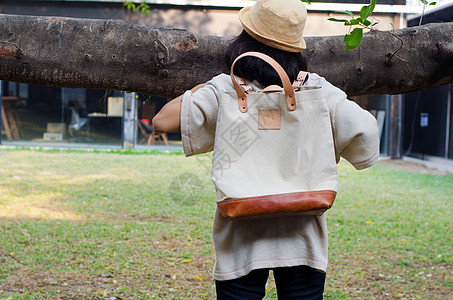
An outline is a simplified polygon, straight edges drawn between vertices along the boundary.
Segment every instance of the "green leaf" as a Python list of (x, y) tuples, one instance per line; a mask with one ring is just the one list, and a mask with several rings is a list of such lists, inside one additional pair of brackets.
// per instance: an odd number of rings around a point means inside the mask
[(328, 20), (330, 21), (337, 22), (348, 22), (348, 20), (344, 19), (329, 18)]
[(350, 26), (359, 25), (360, 24), (360, 20), (359, 18), (357, 19), (352, 19), (349, 21), (345, 22), (344, 26), (345, 25), (346, 26)]
[(125, 2), (124, 4), (127, 9), (130, 10), (134, 10), (135, 8), (135, 4), (131, 2)]
[(345, 43), (346, 41), (346, 50), (348, 50), (355, 49), (360, 43), (362, 39), (363, 35), (363, 29), (361, 28), (356, 28), (349, 34), (345, 35), (344, 40)]
[(141, 11), (142, 15), (149, 15), (150, 11), (149, 13), (150, 6), (145, 2), (147, 1), (145, 1), (137, 7), (137, 10)]
[(371, 24), (372, 23), (368, 20), (364, 20), (363, 23), (365, 26), (370, 26)]
[(430, 3), (426, 0), (420, 0), (420, 2), (426, 5), (427, 5)]
[[(360, 17), (363, 23), (370, 15), (371, 15), (375, 8), (376, 2), (376, 0), (371, 0), (371, 1), (370, 5), (366, 6), (363, 6), (360, 12)], [(425, 1), (427, 0), (423, 0)]]
[(361, 21), (358, 17), (357, 19), (351, 19), (349, 23), (351, 24), (349, 25), (356, 25), (360, 24), (360, 20)]
[(346, 14), (351, 16), (352, 18), (353, 14), (351, 11), (347, 10), (343, 11), (336, 11), (334, 12)]
[(436, 5), (438, 3), (436, 2), (433, 2), (429, 3), (429, 5)]

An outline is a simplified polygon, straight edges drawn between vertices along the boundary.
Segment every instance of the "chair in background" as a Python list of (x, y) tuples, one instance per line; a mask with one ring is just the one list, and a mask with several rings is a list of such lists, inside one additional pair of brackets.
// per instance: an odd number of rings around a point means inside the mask
[(144, 144), (145, 140), (147, 145), (153, 145), (157, 141), (163, 141), (167, 147), (169, 143), (168, 137), (166, 133), (155, 133), (152, 127), (151, 122), (152, 118), (156, 115), (156, 103), (152, 102), (151, 103), (147, 102), (143, 102), (142, 106), (141, 115), (141, 119), (137, 123), (139, 129), (141, 134), (141, 138), (139, 142)]
[(3, 99), (3, 104), (1, 108), (2, 130), (1, 134), (5, 134), (8, 140), (19, 140), (20, 136), (19, 133), (19, 129), (16, 123), (16, 114), (13, 107), (13, 101), (16, 101), (20, 98), (16, 97), (12, 97), (4, 96)]
[(145, 123), (144, 124), (143, 120), (138, 120), (137, 123), (138, 128), (140, 132), (140, 139), (139, 144), (141, 144), (145, 143), (148, 145), (150, 145), (152, 140), (152, 135), (153, 131), (151, 127)]

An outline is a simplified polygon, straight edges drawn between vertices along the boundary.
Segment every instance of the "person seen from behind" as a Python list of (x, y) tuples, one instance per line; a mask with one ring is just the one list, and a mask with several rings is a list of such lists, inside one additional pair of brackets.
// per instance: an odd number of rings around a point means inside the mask
[[(213, 239), (216, 257), (213, 273), (216, 287), (217, 299), (261, 299), (266, 295), (265, 286), (272, 269), (279, 299), (322, 299), (324, 290), (328, 260), (328, 233), (325, 213), (317, 215), (288, 216), (262, 219), (237, 221), (226, 218), (216, 208), (213, 226)], [(307, 71), (307, 64), (301, 53), (306, 48), (303, 33), (307, 17), (305, 5), (299, 0), (259, 0), (251, 7), (244, 8), (238, 13), (243, 29), (242, 33), (230, 42), (225, 55), (226, 64), (229, 69), (239, 55), (251, 51), (263, 53), (271, 57), (283, 67), (291, 81), (295, 81), (300, 71)], [(221, 94), (235, 91), (229, 74), (220, 74), (204, 84), (199, 85), (168, 103), (153, 119), (153, 127), (156, 132), (170, 132), (181, 131), (184, 153), (188, 156), (212, 151), (214, 147), (217, 123), (223, 121), (217, 119)], [(376, 121), (372, 115), (347, 98), (346, 94), (315, 73), (309, 73), (302, 85), (321, 87), (324, 93), (330, 120), (336, 164), (342, 156), (357, 169), (363, 169), (371, 166), (377, 161), (379, 154), (379, 135)], [(282, 85), (279, 75), (266, 62), (254, 57), (244, 57), (235, 65), (234, 74), (242, 79), (256, 92), (272, 85)]]

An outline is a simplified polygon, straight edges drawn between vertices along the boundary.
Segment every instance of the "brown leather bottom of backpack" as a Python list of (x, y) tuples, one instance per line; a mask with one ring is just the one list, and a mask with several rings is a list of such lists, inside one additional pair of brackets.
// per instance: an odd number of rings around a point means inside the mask
[(224, 217), (237, 220), (260, 218), (268, 218), (286, 216), (311, 215), (320, 215), (333, 206), (336, 195), (336, 191), (330, 190), (321, 190), (315, 191), (288, 193), (240, 198), (230, 198), (217, 202), (218, 209)]

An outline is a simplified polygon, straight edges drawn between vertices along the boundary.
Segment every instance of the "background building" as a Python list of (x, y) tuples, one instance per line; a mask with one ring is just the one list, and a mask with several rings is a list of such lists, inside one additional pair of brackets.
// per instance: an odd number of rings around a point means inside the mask
[[(2, 131), (2, 144), (25, 145), (35, 144), (52, 145), (121, 147), (124, 139), (122, 127), (122, 106), (124, 93), (117, 91), (108, 94), (102, 90), (71, 89), (37, 86), (3, 81), (3, 106), (7, 122), (3, 124), (10, 128)], [(150, 14), (146, 15), (124, 9), (122, 0), (97, 0), (92, 1), (76, 0), (31, 1), (11, 0), (0, 0), (0, 13), (12, 14), (93, 18), (120, 19), (148, 26), (182, 28), (196, 33), (234, 37), (242, 31), (236, 12), (242, 7), (253, 5), (254, 1), (231, 1), (149, 0)], [(363, 107), (373, 112), (378, 119), (381, 130), (381, 152), (385, 155), (400, 156), (402, 136), (402, 96), (372, 95), (359, 97), (354, 99)], [(328, 21), (329, 17), (344, 17), (334, 11), (349, 10), (357, 14), (365, 3), (360, 0), (342, 0), (340, 1), (325, 0), (315, 1), (308, 5), (309, 19), (305, 32), (305, 36), (344, 35), (349, 30), (341, 24)], [(149, 120), (168, 100), (146, 95), (137, 95), (137, 147), (146, 146), (155, 140), (159, 144), (165, 145), (165, 136), (153, 136), (149, 127)], [(384, 29), (401, 28), (405, 27), (407, 13), (414, 13), (422, 9), (403, 6), (405, 0), (378, 0), (373, 17), (379, 22), (378, 27)], [(180, 135), (174, 134), (168, 136), (170, 145), (178, 145)], [(391, 124), (400, 124), (392, 129)]]
[[(402, 150), (404, 155), (422, 159), (442, 162), (448, 159), (453, 159), (453, 111), (452, 102), (453, 84), (448, 84), (441, 87), (409, 93), (404, 95), (403, 132), (403, 143)], [(431, 8), (422, 16), (413, 16), (408, 19), (408, 27), (417, 26), (421, 23), (423, 24), (445, 22), (453, 22), (453, 1), (446, 1)]]

